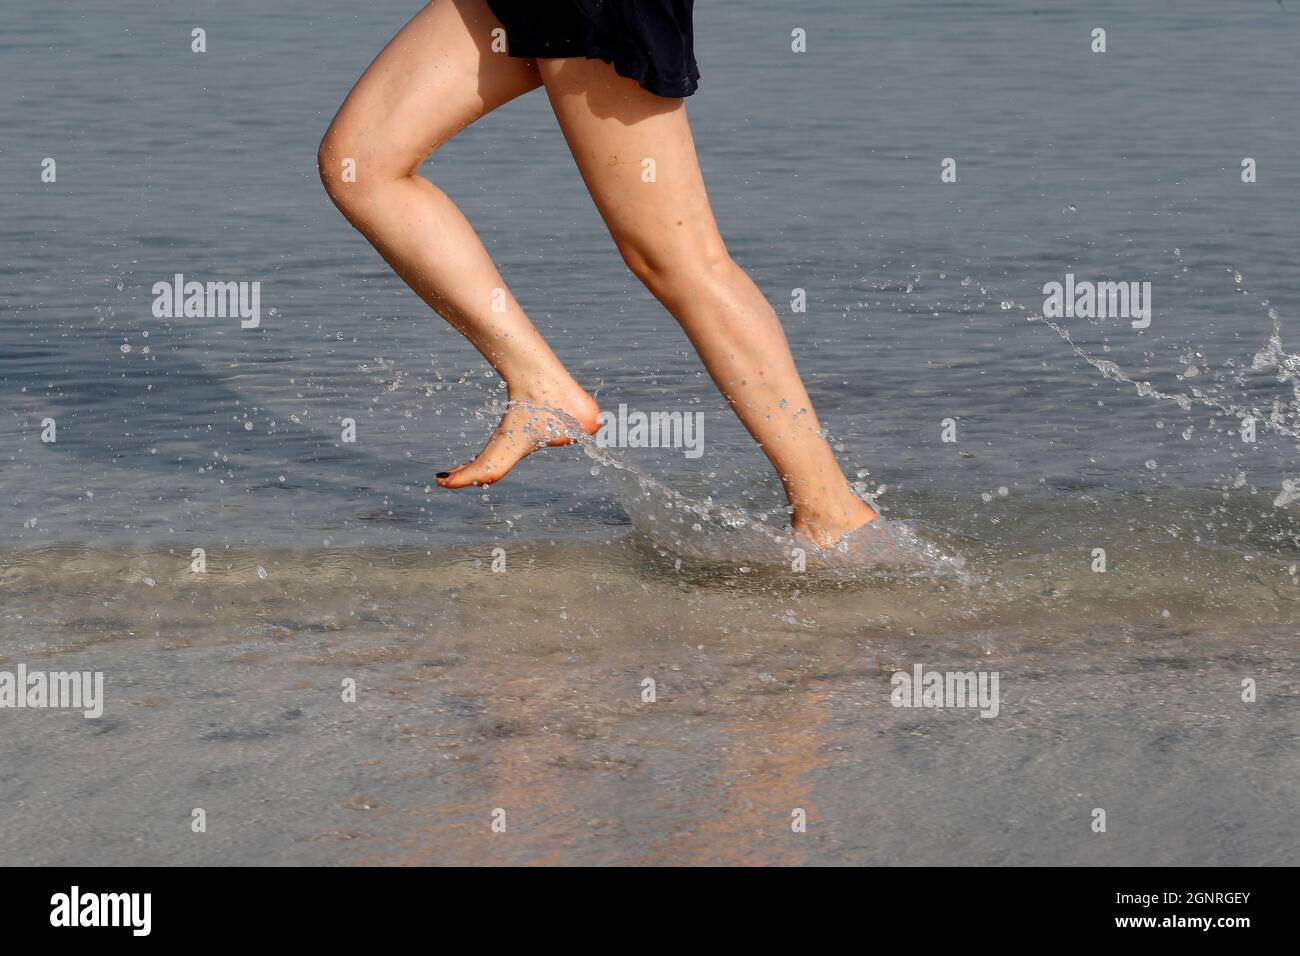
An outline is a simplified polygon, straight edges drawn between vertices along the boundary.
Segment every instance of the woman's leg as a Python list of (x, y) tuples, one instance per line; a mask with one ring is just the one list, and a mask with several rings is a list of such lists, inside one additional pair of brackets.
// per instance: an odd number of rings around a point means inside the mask
[[(612, 67), (597, 60), (560, 59), (536, 61), (554, 110), (588, 188), (628, 266), (677, 319), (725, 397), (776, 468), (793, 509), (794, 531), (822, 546), (837, 542), (845, 533), (877, 517), (874, 511), (853, 493), (824, 437), (774, 310), (746, 274), (728, 256), (710, 208), (682, 100), (659, 98), (616, 74)], [(642, 173), (653, 160), (653, 182)]]
[(410, 21), (374, 60), (346, 99), (320, 145), (320, 175), (331, 198), (408, 285), (474, 345), (506, 381), (512, 405), (478, 458), (437, 478), (445, 488), (492, 482), (539, 445), (567, 443), (560, 420), (535, 408), (560, 409), (591, 433), (597, 429), (597, 406), (564, 367), (512, 297), (472, 227), (448, 197), (416, 172), (430, 152), (486, 113), (541, 84), (535, 63), (491, 51), (492, 31), (500, 25), (483, 0), (434, 0)]

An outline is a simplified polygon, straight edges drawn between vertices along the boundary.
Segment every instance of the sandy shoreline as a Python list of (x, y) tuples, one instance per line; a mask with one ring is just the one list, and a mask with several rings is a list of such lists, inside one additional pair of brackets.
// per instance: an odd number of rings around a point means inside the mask
[[(8, 864), (742, 864), (1281, 864), (1300, 843), (1294, 809), (1300, 788), (1295, 657), (1277, 635), (1152, 628), (1123, 634), (1079, 623), (1054, 635), (1006, 629), (915, 638), (863, 635), (668, 633), (651, 642), (551, 633), (409, 637), (360, 623), (347, 630), (281, 628), (242, 638), (216, 628), (184, 638), (139, 636), (59, 653), (24, 655), (29, 668), (106, 670), (107, 710), (98, 721), (56, 711), (7, 711), (0, 741), (0, 858)], [(975, 710), (898, 708), (890, 705), (890, 673), (917, 663), (1001, 673), (1000, 715), (982, 720)], [(1241, 701), (1242, 676), (1257, 680), (1258, 700)], [(344, 703), (341, 689), (348, 678), (357, 681), (357, 702)], [(1107, 811), (1106, 833), (1091, 832), (1095, 808)], [(645, 676), (656, 680), (656, 702), (642, 700)], [(206, 833), (191, 832), (195, 808), (205, 811)], [(791, 832), (795, 809), (806, 813), (807, 832)], [(497, 809), (505, 810), (505, 833), (490, 829)]]

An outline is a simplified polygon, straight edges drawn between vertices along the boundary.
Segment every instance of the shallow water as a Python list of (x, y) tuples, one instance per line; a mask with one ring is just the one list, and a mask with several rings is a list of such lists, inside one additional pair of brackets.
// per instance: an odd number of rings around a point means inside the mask
[[(149, 552), (30, 551), (4, 568), (9, 655), (32, 666), (107, 670), (105, 716), (8, 711), (2, 795), (11, 824), (2, 829), (5, 859), (43, 862), (454, 863), (510, 862), (1071, 863), (1288, 863), (1295, 843), (1295, 667), (1291, 613), (1267, 584), (1216, 596), (1178, 567), (1157, 569), (1169, 614), (1158, 611), (1141, 579), (1104, 590), (1093, 575), (1054, 575), (1030, 562), (1003, 568), (1004, 593), (982, 606), (961, 588), (931, 580), (806, 581), (719, 567), (680, 569), (632, 539), (511, 548), (504, 572), (491, 572), (489, 554), (400, 551), (218, 553), (198, 576), (183, 555)], [(890, 706), (891, 674), (919, 665), (1000, 673), (1000, 713), (987, 721), (971, 710), (912, 710)], [(1238, 696), (1243, 675), (1257, 680), (1261, 698), (1247, 705)], [(188, 816), (195, 806), (207, 812), (208, 833), (191, 835)], [(1107, 835), (1088, 831), (1093, 807), (1111, 814)], [(809, 814), (806, 835), (788, 831), (794, 807)], [(490, 813), (505, 809), (508, 832), (491, 834)], [(356, 703), (341, 702), (344, 680), (357, 681)], [(656, 700), (643, 699), (646, 678), (655, 681)]]
[[(1296, 11), (1270, 2), (1065, 5), (829, 2), (794, 14), (773, 0), (698, 6), (702, 90), (689, 104), (706, 178), (730, 247), (781, 313), (809, 389), (847, 470), (891, 521), (849, 561), (796, 563), (777, 483), (663, 310), (627, 275), (585, 194), (541, 94), (528, 96), (454, 139), (424, 170), (462, 205), (539, 327), (606, 407), (703, 414), (703, 450), (550, 448), (497, 487), (447, 494), (432, 475), (477, 449), (504, 394), (479, 357), (405, 290), (326, 201), (313, 169), (316, 141), (351, 82), (414, 6), (323, 1), (309, 15), (242, 1), (191, 12), (135, 2), (73, 13), (21, 0), (0, 40), (0, 165), (0, 422), (0, 666), (104, 671), (105, 717), (0, 709), (0, 858), (6, 862), (471, 862), (1274, 863), (1296, 849), (1297, 432), (1295, 224), (1300, 217)], [(1042, 320), (1043, 285), (1066, 276), (1152, 282), (1152, 325), (1136, 330), (1126, 318)], [(262, 283), (262, 327), (225, 319), (154, 319), (151, 286), (175, 275)], [(891, 707), (891, 674), (915, 666), (1001, 673), (1001, 714)], [(188, 52), (193, 25), (209, 29), (209, 53)], [(1106, 25), (1110, 52), (1090, 54), (1087, 34)], [(788, 52), (793, 27), (809, 30), (809, 54)], [(190, 833), (192, 808), (208, 810), (209, 833)], [(39, 181), (44, 156), (58, 159), (58, 183)], [(1240, 182), (1243, 156), (1258, 160), (1259, 182)], [(808, 833), (790, 833), (792, 808), (808, 810)], [(1094, 807), (1110, 813), (1109, 833), (1089, 831)], [(939, 183), (940, 160), (952, 156), (959, 181)], [(507, 810), (507, 834), (488, 828), (496, 807)]]

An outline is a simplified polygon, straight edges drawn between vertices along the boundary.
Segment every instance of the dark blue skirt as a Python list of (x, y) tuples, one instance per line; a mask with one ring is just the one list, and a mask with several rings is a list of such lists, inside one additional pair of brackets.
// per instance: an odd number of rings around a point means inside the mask
[(699, 74), (693, 51), (692, 0), (487, 0), (489, 7), (506, 29), (509, 56), (531, 59), (581, 57), (604, 60), (622, 76), (633, 79), (650, 92), (663, 97), (685, 97), (696, 91)]

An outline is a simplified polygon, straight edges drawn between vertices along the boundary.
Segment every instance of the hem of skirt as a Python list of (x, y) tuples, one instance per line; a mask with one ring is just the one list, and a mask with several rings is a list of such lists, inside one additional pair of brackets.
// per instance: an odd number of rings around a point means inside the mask
[(613, 66), (618, 75), (636, 82), (644, 89), (655, 95), (667, 98), (682, 98), (692, 95), (698, 88), (699, 72), (694, 70), (685, 75), (670, 77), (661, 77), (643, 63), (629, 63), (621, 61), (615, 56), (596, 50), (586, 53), (586, 59), (599, 59)]
[(667, 98), (683, 98), (697, 92), (700, 73), (694, 69), (686, 74), (669, 77), (660, 76), (643, 61), (638, 60), (629, 62), (626, 58), (594, 47), (583, 53), (569, 54), (550, 51), (533, 51), (529, 49), (516, 49), (512, 43), (507, 55), (513, 58), (528, 59), (565, 59), (583, 55), (587, 59), (598, 59), (611, 65), (620, 76), (637, 82), (642, 88), (655, 95)]

